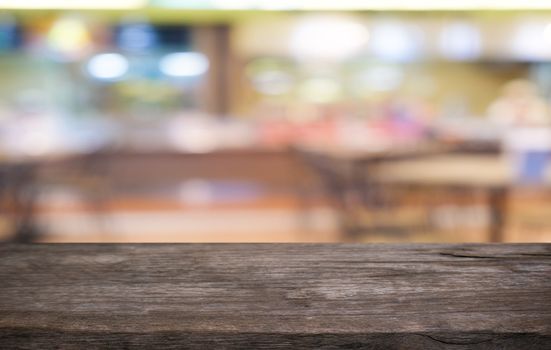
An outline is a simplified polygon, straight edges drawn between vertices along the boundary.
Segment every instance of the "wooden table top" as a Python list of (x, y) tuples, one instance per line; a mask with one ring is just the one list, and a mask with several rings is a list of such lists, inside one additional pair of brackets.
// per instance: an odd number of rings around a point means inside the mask
[(205, 349), (228, 348), (265, 349), (341, 348), (384, 349), (551, 349), (551, 244), (437, 245), (228, 244), (185, 244), (137, 245), (0, 245), (0, 344), (7, 349), (156, 348), (192, 348)]
[[(434, 156), (421, 159), (399, 160), (379, 164), (370, 169), (370, 175), (378, 181), (385, 183), (397, 183), (427, 185), (442, 185), (478, 187), (509, 186), (515, 185), (513, 166), (504, 156), (492, 155), (450, 155)], [(548, 172), (547, 177), (541, 185), (551, 188), (551, 173)]]

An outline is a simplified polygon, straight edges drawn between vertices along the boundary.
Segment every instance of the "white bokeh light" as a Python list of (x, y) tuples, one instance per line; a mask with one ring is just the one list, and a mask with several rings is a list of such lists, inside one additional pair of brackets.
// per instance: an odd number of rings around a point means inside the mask
[(515, 58), (523, 60), (532, 61), (544, 60), (550, 58), (551, 54), (547, 40), (547, 23), (536, 21), (526, 20), (518, 24), (511, 41), (511, 51)]
[(127, 58), (120, 54), (114, 53), (107, 53), (103, 54), (98, 54), (90, 59), (87, 65), (87, 71), (93, 78), (104, 80), (111, 80), (120, 78), (128, 72), (129, 65)]
[(453, 60), (472, 60), (479, 57), (481, 50), (481, 37), (477, 28), (468, 23), (457, 22), (447, 25), (442, 32), (440, 38), (440, 47), (444, 56)]
[(306, 60), (343, 60), (352, 56), (360, 52), (365, 46), (369, 38), (369, 33), (366, 26), (350, 18), (335, 16), (321, 16), (315, 17), (307, 18), (299, 22), (296, 28), (293, 32), (290, 44), (290, 51), (297, 59)]
[(545, 28), (543, 33), (544, 37), (545, 40), (547, 44), (551, 45), (551, 23), (548, 23)]
[(177, 77), (194, 77), (199, 76), (207, 72), (209, 68), (209, 62), (207, 57), (203, 54), (195, 52), (179, 52), (177, 53), (172, 53), (167, 55), (162, 58), (159, 64), (159, 68), (162, 73), (168, 76)]
[(372, 33), (371, 47), (375, 55), (382, 59), (397, 62), (405, 62), (410, 61), (418, 57), (420, 53), (421, 32), (415, 27), (398, 21), (385, 21), (376, 24), (373, 28)]

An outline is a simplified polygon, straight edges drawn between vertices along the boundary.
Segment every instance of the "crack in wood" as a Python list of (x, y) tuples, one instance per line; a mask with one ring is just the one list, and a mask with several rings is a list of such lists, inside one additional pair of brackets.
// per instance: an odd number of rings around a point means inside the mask
[(464, 258), (483, 259), (499, 259), (503, 257), (493, 256), (474, 255), (468, 254), (463, 254), (451, 252), (439, 252), (439, 255), (446, 256), (448, 256), (460, 258)]
[(432, 336), (428, 334), (422, 333), (413, 333), (413, 334), (421, 336), (426, 337), (439, 343), (450, 345), (476, 345), (485, 343), (490, 342), (494, 339), (490, 338), (479, 341), (455, 341), (439, 339), (437, 336)]

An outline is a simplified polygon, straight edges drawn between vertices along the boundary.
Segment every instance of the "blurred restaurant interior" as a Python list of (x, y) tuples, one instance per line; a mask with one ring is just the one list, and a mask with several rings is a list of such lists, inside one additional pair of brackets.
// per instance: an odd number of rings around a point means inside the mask
[(26, 242), (551, 242), (551, 0), (410, 0), (406, 1), (334, 0), (0, 0), (0, 240)]

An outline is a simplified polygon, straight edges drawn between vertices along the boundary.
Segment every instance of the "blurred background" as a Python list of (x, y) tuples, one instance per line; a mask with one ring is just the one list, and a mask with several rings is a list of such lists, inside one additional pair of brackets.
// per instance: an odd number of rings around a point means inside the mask
[(0, 0), (0, 239), (6, 241), (75, 242), (551, 242), (551, 1), (483, 0), (334, 1), (312, 0)]

